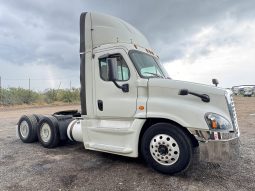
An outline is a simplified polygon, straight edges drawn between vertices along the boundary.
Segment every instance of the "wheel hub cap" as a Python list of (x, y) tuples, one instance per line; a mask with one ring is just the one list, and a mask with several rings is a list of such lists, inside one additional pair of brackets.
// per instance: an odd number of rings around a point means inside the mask
[(23, 138), (27, 138), (29, 133), (29, 127), (27, 122), (26, 121), (22, 121), (20, 125), (20, 133)]
[(158, 152), (162, 155), (164, 156), (168, 154), (168, 150), (167, 146), (163, 145), (159, 145)]
[(179, 147), (175, 139), (170, 136), (166, 134), (160, 134), (153, 137), (150, 143), (150, 152), (153, 158), (159, 163), (163, 165), (171, 165), (175, 163), (178, 160), (179, 156)]
[(40, 132), (40, 136), (41, 138), (44, 142), (48, 142), (50, 140), (51, 134), (51, 130), (48, 124), (46, 123), (44, 123), (41, 128)]

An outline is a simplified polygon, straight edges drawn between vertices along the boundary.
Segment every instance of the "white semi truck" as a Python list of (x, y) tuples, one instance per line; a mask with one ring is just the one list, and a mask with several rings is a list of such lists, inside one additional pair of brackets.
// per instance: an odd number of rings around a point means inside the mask
[(18, 124), (18, 132), (20, 139), (24, 142), (33, 142), (38, 139), (43, 146), (47, 148), (56, 147), (60, 141), (67, 140), (83, 142), (85, 149), (100, 151), (131, 157), (137, 157), (141, 155), (146, 163), (159, 172), (171, 174), (186, 170), (191, 161), (194, 149), (198, 150), (201, 160), (215, 162), (237, 158), (239, 151), (239, 132), (236, 114), (231, 91), (208, 85), (175, 80), (170, 78), (164, 68), (160, 63), (157, 55), (151, 48), (146, 38), (137, 30), (129, 24), (122, 20), (111, 16), (95, 13), (82, 13), (80, 19), (80, 53), (81, 113), (74, 111), (65, 111), (56, 113), (51, 116), (32, 115), (28, 116), (22, 116)]

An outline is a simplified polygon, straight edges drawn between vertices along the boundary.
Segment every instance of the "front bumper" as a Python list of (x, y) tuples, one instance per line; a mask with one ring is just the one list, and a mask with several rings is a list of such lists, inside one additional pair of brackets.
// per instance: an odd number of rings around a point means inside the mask
[(237, 159), (239, 156), (239, 152), (240, 144), (239, 135), (240, 137), (239, 131), (237, 132), (230, 132), (226, 133), (209, 131), (195, 130), (190, 130), (189, 128), (190, 131), (195, 137), (199, 143), (199, 159), (203, 161), (212, 162), (218, 162), (232, 160)]

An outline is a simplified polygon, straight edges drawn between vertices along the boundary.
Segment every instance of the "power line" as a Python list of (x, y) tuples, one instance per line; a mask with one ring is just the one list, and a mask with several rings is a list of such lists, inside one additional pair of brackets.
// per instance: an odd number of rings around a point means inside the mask
[[(3, 89), (3, 86), (7, 87), (5, 88), (18, 87), (22, 87), (29, 90), (29, 97), (31, 96), (30, 93), (32, 90), (33, 89), (44, 89), (49, 87), (53, 88), (56, 87), (56, 83), (60, 83), (60, 85), (58, 88), (59, 90), (61, 85), (62, 88), (64, 88), (64, 87), (69, 89), (72, 90), (72, 86), (74, 81), (75, 86), (79, 86), (77, 84), (79, 81), (80, 80), (78, 76), (76, 75), (69, 75), (71, 76), (59, 77), (61, 76), (54, 78), (56, 77), (48, 78), (29, 78), (31, 77), (25, 78), (2, 78), (4, 77), (0, 76), (0, 94)], [(1, 94), (0, 96), (0, 101), (1, 99)]]

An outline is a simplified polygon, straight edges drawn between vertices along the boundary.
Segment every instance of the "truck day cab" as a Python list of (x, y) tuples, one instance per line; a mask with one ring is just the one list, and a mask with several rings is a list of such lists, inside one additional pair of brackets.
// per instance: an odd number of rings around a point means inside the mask
[(151, 48), (146, 38), (137, 30), (129, 24), (115, 17), (96, 13), (82, 13), (80, 19), (80, 53), (81, 113), (74, 111), (65, 111), (56, 113), (51, 116), (43, 116), (39, 115), (23, 116), (18, 123), (18, 132), (20, 139), (24, 142), (32, 142), (38, 139), (44, 147), (51, 148), (57, 146), (60, 141), (67, 140), (83, 142), (86, 149), (111, 153), (131, 157), (137, 157), (141, 155), (147, 164), (159, 172), (171, 174), (185, 170), (189, 165), (192, 158), (193, 150), (195, 146), (199, 152), (201, 160), (215, 162), (231, 159), (237, 157), (239, 149), (239, 131), (233, 99), (230, 91), (212, 86), (170, 79), (164, 68), (160, 63), (158, 57)]

